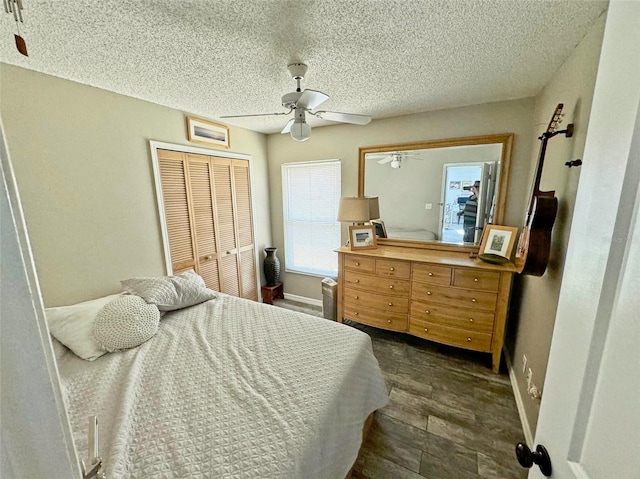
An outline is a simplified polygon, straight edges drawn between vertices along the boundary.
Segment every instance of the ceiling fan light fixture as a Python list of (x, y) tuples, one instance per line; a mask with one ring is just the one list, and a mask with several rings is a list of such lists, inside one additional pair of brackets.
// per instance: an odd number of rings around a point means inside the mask
[(391, 167), (395, 169), (397, 169), (401, 168), (401, 159), (397, 157), (394, 157), (390, 164)]
[(309, 89), (302, 90), (301, 81), (307, 72), (307, 65), (303, 63), (293, 63), (288, 65), (288, 69), (297, 86), (295, 91), (286, 94), (281, 97), (282, 106), (288, 110), (287, 112), (263, 113), (243, 115), (224, 115), (219, 118), (239, 118), (278, 115), (288, 115), (294, 112), (294, 117), (289, 120), (280, 133), (285, 134), (289, 133), (295, 141), (305, 141), (310, 138), (311, 128), (305, 121), (305, 112), (318, 118), (334, 122), (361, 125), (366, 125), (371, 121), (371, 117), (367, 115), (325, 111), (314, 111), (330, 97), (322, 92)]
[(302, 142), (308, 140), (310, 137), (311, 131), (311, 127), (303, 120), (296, 119), (291, 127), (290, 136), (296, 141)]

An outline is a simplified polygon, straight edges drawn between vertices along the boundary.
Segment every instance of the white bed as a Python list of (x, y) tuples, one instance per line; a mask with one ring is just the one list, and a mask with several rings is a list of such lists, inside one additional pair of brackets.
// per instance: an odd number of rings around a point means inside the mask
[(84, 459), (88, 453), (87, 424), (89, 415), (98, 415), (100, 434), (100, 452), (107, 478), (329, 478), (344, 479), (358, 455), (364, 421), (371, 412), (387, 404), (387, 391), (368, 336), (360, 331), (338, 323), (292, 311), (216, 293), (216, 299), (166, 314), (160, 322), (158, 331), (150, 340), (135, 348), (107, 354), (93, 361), (84, 361), (68, 350), (58, 356), (58, 365), (78, 453)]
[(418, 240), (416, 241), (428, 241), (435, 240), (437, 237), (435, 233), (426, 229), (417, 227), (413, 228), (397, 227), (386, 225), (387, 237), (391, 239)]

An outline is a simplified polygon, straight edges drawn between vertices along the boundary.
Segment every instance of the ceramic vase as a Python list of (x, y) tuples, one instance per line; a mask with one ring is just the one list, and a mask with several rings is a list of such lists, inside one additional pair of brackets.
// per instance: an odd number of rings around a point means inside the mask
[(279, 282), (280, 278), (280, 264), (279, 260), (276, 255), (277, 248), (273, 247), (268, 247), (264, 249), (266, 256), (263, 263), (263, 268), (267, 286), (275, 286)]

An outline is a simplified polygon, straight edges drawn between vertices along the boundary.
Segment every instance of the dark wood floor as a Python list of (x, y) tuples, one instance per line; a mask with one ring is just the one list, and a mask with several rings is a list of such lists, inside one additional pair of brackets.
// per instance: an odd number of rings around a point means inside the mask
[[(475, 478), (508, 479), (527, 478), (527, 471), (518, 465), (514, 452), (515, 444), (524, 438), (510, 383), (506, 370), (497, 375), (491, 372), (490, 355), (470, 352), (444, 346), (408, 336), (347, 322), (349, 326), (363, 330), (371, 336), (374, 352), (385, 377), (390, 396), (389, 405), (375, 413), (373, 425), (355, 465), (353, 479), (471, 479)], [(320, 311), (295, 302), (279, 301), (277, 305), (320, 315)]]

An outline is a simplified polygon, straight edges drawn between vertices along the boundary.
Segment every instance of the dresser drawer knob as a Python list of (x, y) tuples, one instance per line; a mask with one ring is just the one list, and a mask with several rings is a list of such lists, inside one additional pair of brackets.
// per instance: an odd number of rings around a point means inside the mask
[(355, 266), (359, 266), (361, 264), (359, 262), (355, 262)]
[(472, 340), (471, 336), (470, 338), (469, 336), (467, 339), (467, 342), (471, 342)]
[(390, 271), (394, 271), (395, 270), (394, 267), (390, 267), (389, 269)]
[(428, 290), (426, 294), (428, 295), (430, 295), (433, 294), (429, 291)]
[(358, 312), (354, 312), (354, 314), (356, 317), (359, 313)]
[(393, 303), (391, 302), (388, 303), (389, 306), (393, 306)]
[(392, 323), (392, 320), (389, 319), (387, 322), (390, 324)]
[(474, 319), (473, 318), (469, 318), (469, 322), (472, 323), (474, 322)]
[(472, 298), (471, 301), (471, 302), (476, 303), (477, 302), (476, 298)]
[(426, 315), (427, 314), (430, 314), (430, 310), (425, 310)]
[(430, 330), (428, 328), (424, 328), (424, 331), (427, 332)]
[(355, 297), (356, 300), (360, 298), (359, 297), (357, 294)]
[(479, 281), (478, 278), (474, 278), (474, 282), (478, 283), (477, 282)]
[(360, 281), (361, 280), (357, 279), (356, 278), (355, 283), (359, 283)]
[(394, 289), (394, 287), (395, 286), (391, 285), (390, 284), (389, 289)]
[(428, 276), (433, 276), (434, 275), (431, 271), (430, 273), (429, 271)]

